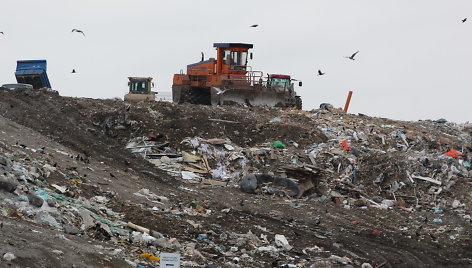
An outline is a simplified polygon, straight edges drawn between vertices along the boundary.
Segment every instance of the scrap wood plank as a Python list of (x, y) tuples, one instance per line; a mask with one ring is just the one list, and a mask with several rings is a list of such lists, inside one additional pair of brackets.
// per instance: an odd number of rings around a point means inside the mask
[(204, 184), (206, 184), (218, 186), (227, 186), (228, 183), (226, 182), (220, 181), (209, 179), (203, 179), (200, 181)]
[(211, 169), (209, 165), (208, 160), (206, 156), (207, 155), (203, 155), (203, 162), (208, 173), (209, 173)]
[(231, 140), (227, 139), (215, 138), (211, 139), (204, 140), (204, 141), (213, 145), (218, 145), (231, 144)]
[(203, 170), (190, 167), (186, 166), (183, 168), (187, 171), (193, 172), (195, 173), (206, 174), (209, 172), (204, 170)]
[(410, 176), (414, 179), (417, 179), (426, 181), (439, 185), (443, 184), (442, 183), (441, 181), (427, 177), (425, 177), (415, 175)]
[(312, 170), (307, 168), (295, 167), (293, 167), (287, 166), (283, 168), (285, 171), (288, 177), (290, 177), (300, 181), (303, 181), (307, 179), (313, 179), (318, 176), (318, 170)]
[(182, 155), (171, 153), (158, 153), (156, 154), (147, 154), (148, 157), (152, 157), (165, 156), (175, 158), (179, 157)]
[(194, 163), (186, 163), (186, 164), (198, 169), (206, 171), (207, 170), (206, 166), (204, 166)]
[(228, 123), (239, 124), (240, 124), (240, 122), (228, 120), (218, 119), (214, 119), (210, 118), (207, 120), (214, 122)]

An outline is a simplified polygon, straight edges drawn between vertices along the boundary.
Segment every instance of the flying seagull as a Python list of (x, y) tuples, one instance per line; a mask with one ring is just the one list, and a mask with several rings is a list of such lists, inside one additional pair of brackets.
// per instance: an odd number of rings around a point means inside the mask
[(352, 60), (356, 60), (354, 58), (359, 51), (356, 52), (350, 56), (348, 58), (347, 56), (345, 57)]
[(221, 90), (220, 88), (214, 87), (213, 88), (218, 92), (215, 94), (219, 95), (222, 94), (227, 90)]
[(326, 73), (324, 73), (320, 70), (318, 70), (318, 75), (321, 76), (325, 74)]
[(74, 29), (70, 32), (75, 32), (83, 34), (85, 36), (84, 32), (82, 30), (76, 29)]
[(249, 26), (252, 27), (254, 28), (259, 26), (257, 25), (259, 24), (254, 24), (254, 25)]
[(467, 18), (465, 18), (461, 20), (463, 24), (464, 23), (467, 21)]
[(0, 32), (3, 36), (4, 34), (3, 30), (2, 32)]
[(71, 73), (76, 73), (75, 69), (73, 69)]

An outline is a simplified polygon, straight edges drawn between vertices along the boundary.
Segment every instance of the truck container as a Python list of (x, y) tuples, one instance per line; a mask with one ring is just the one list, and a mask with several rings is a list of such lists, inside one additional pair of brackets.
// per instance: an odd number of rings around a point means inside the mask
[(18, 83), (27, 84), (32, 85), (34, 89), (45, 88), (51, 88), (51, 86), (46, 72), (47, 66), (46, 60), (17, 60), (17, 66), (15, 74), (16, 79)]

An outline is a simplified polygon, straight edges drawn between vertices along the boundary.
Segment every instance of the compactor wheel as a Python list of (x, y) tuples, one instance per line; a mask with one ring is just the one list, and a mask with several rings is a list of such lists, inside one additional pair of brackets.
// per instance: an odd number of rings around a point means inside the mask
[(296, 102), (296, 108), (300, 110), (302, 110), (302, 100), (300, 96), (296, 96), (295, 98)]
[(184, 103), (185, 102), (193, 104), (207, 105), (211, 105), (211, 96), (210, 92), (207, 92), (203, 90), (196, 89), (192, 89), (186, 94)]

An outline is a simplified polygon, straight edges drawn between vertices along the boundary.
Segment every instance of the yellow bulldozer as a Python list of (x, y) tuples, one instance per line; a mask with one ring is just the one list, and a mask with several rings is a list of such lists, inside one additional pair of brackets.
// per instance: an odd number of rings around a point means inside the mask
[(151, 77), (128, 77), (129, 81), (128, 84), (129, 88), (129, 92), (124, 96), (124, 101), (132, 102), (147, 101), (156, 101), (156, 93), (151, 90), (154, 86), (154, 84)]

